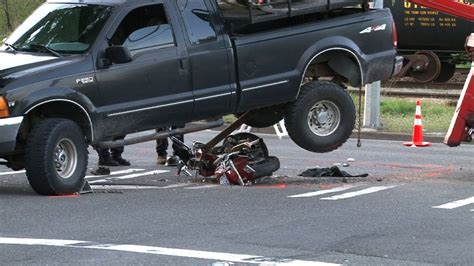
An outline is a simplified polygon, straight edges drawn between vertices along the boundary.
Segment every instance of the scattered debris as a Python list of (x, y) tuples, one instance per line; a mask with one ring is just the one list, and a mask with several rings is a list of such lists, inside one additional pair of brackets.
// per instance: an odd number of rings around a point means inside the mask
[(315, 168), (309, 169), (300, 174), (299, 176), (308, 177), (366, 177), (370, 174), (364, 173), (366, 174), (356, 175), (352, 175), (344, 171), (342, 171), (336, 166), (332, 166), (334, 167), (326, 168)]
[(355, 159), (353, 158), (348, 158), (347, 161), (350, 162), (355, 162)]
[(96, 169), (91, 171), (92, 176), (93, 175), (100, 176), (106, 175), (110, 175), (111, 172), (109, 168), (104, 167), (100, 167)]
[(376, 181), (377, 180), (379, 182), (383, 181), (383, 178), (381, 177), (377, 177)]
[(342, 166), (344, 167), (348, 167), (351, 165), (347, 163), (343, 163)]

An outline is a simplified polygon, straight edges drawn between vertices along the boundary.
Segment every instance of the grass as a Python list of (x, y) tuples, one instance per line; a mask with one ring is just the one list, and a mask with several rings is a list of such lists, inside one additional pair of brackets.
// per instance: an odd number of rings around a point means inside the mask
[[(382, 130), (391, 132), (402, 133), (410, 133), (413, 129), (415, 110), (416, 112), (416, 99), (406, 98), (396, 98), (382, 97), (380, 109), (381, 115)], [(449, 127), (455, 108), (446, 101), (435, 99), (422, 99), (422, 107), (423, 127), (426, 133), (445, 133)], [(358, 96), (352, 95), (357, 109), (358, 105)]]
[[(399, 99), (388, 98), (382, 99), (381, 106), (381, 122), (382, 120), (384, 130), (395, 132), (411, 132), (413, 127), (415, 110), (416, 108), (416, 100), (412, 99)], [(422, 107), (423, 127), (426, 133), (444, 133), (448, 130), (455, 108), (454, 106), (449, 106), (446, 102), (442, 102), (435, 100), (425, 99), (422, 103)]]

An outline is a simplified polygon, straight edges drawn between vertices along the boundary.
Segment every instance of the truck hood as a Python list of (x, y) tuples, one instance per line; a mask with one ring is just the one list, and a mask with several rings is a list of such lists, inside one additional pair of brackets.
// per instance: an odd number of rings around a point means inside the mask
[(14, 68), (19, 68), (18, 70), (20, 71), (26, 68), (30, 65), (40, 62), (44, 62), (52, 60), (57, 59), (56, 57), (46, 56), (41, 56), (37, 55), (20, 53), (4, 52), (0, 52), (0, 76), (5, 72), (11, 72), (7, 70)]
[(7, 88), (8, 84), (25, 77), (31, 75), (41, 72), (49, 71), (62, 66), (71, 62), (74, 58), (68, 57), (60, 58), (38, 54), (38, 55), (26, 53), (18, 53), (4, 52), (0, 51), (0, 93), (3, 93)]

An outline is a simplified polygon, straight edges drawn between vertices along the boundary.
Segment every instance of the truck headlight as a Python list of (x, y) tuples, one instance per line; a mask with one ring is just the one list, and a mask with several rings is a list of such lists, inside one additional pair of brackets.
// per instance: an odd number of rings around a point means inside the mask
[(0, 118), (5, 118), (9, 116), (9, 109), (7, 101), (4, 97), (0, 96)]

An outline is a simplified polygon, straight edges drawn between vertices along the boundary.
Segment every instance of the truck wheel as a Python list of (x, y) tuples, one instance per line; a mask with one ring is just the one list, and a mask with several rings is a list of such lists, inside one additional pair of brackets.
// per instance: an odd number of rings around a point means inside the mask
[(286, 105), (279, 105), (277, 106), (273, 106), (259, 109), (251, 111), (249, 116), (245, 123), (247, 125), (256, 128), (262, 128), (269, 127), (274, 125), (283, 119), (285, 114), (286, 109)]
[(26, 174), (29, 182), (34, 191), (42, 195), (61, 195), (79, 192), (84, 181), (85, 174), (87, 169), (88, 156), (87, 147), (84, 135), (80, 127), (72, 121), (65, 119), (46, 119), (35, 126), (28, 137), (25, 154), (25, 162)]
[(341, 86), (334, 83), (321, 81), (315, 81), (302, 86), (299, 96), (296, 101), (289, 106), (285, 117), (285, 124), (291, 139), (299, 146), (309, 151), (320, 153), (329, 152), (334, 150), (341, 146), (348, 139), (354, 128), (356, 116), (354, 103), (349, 95)]

